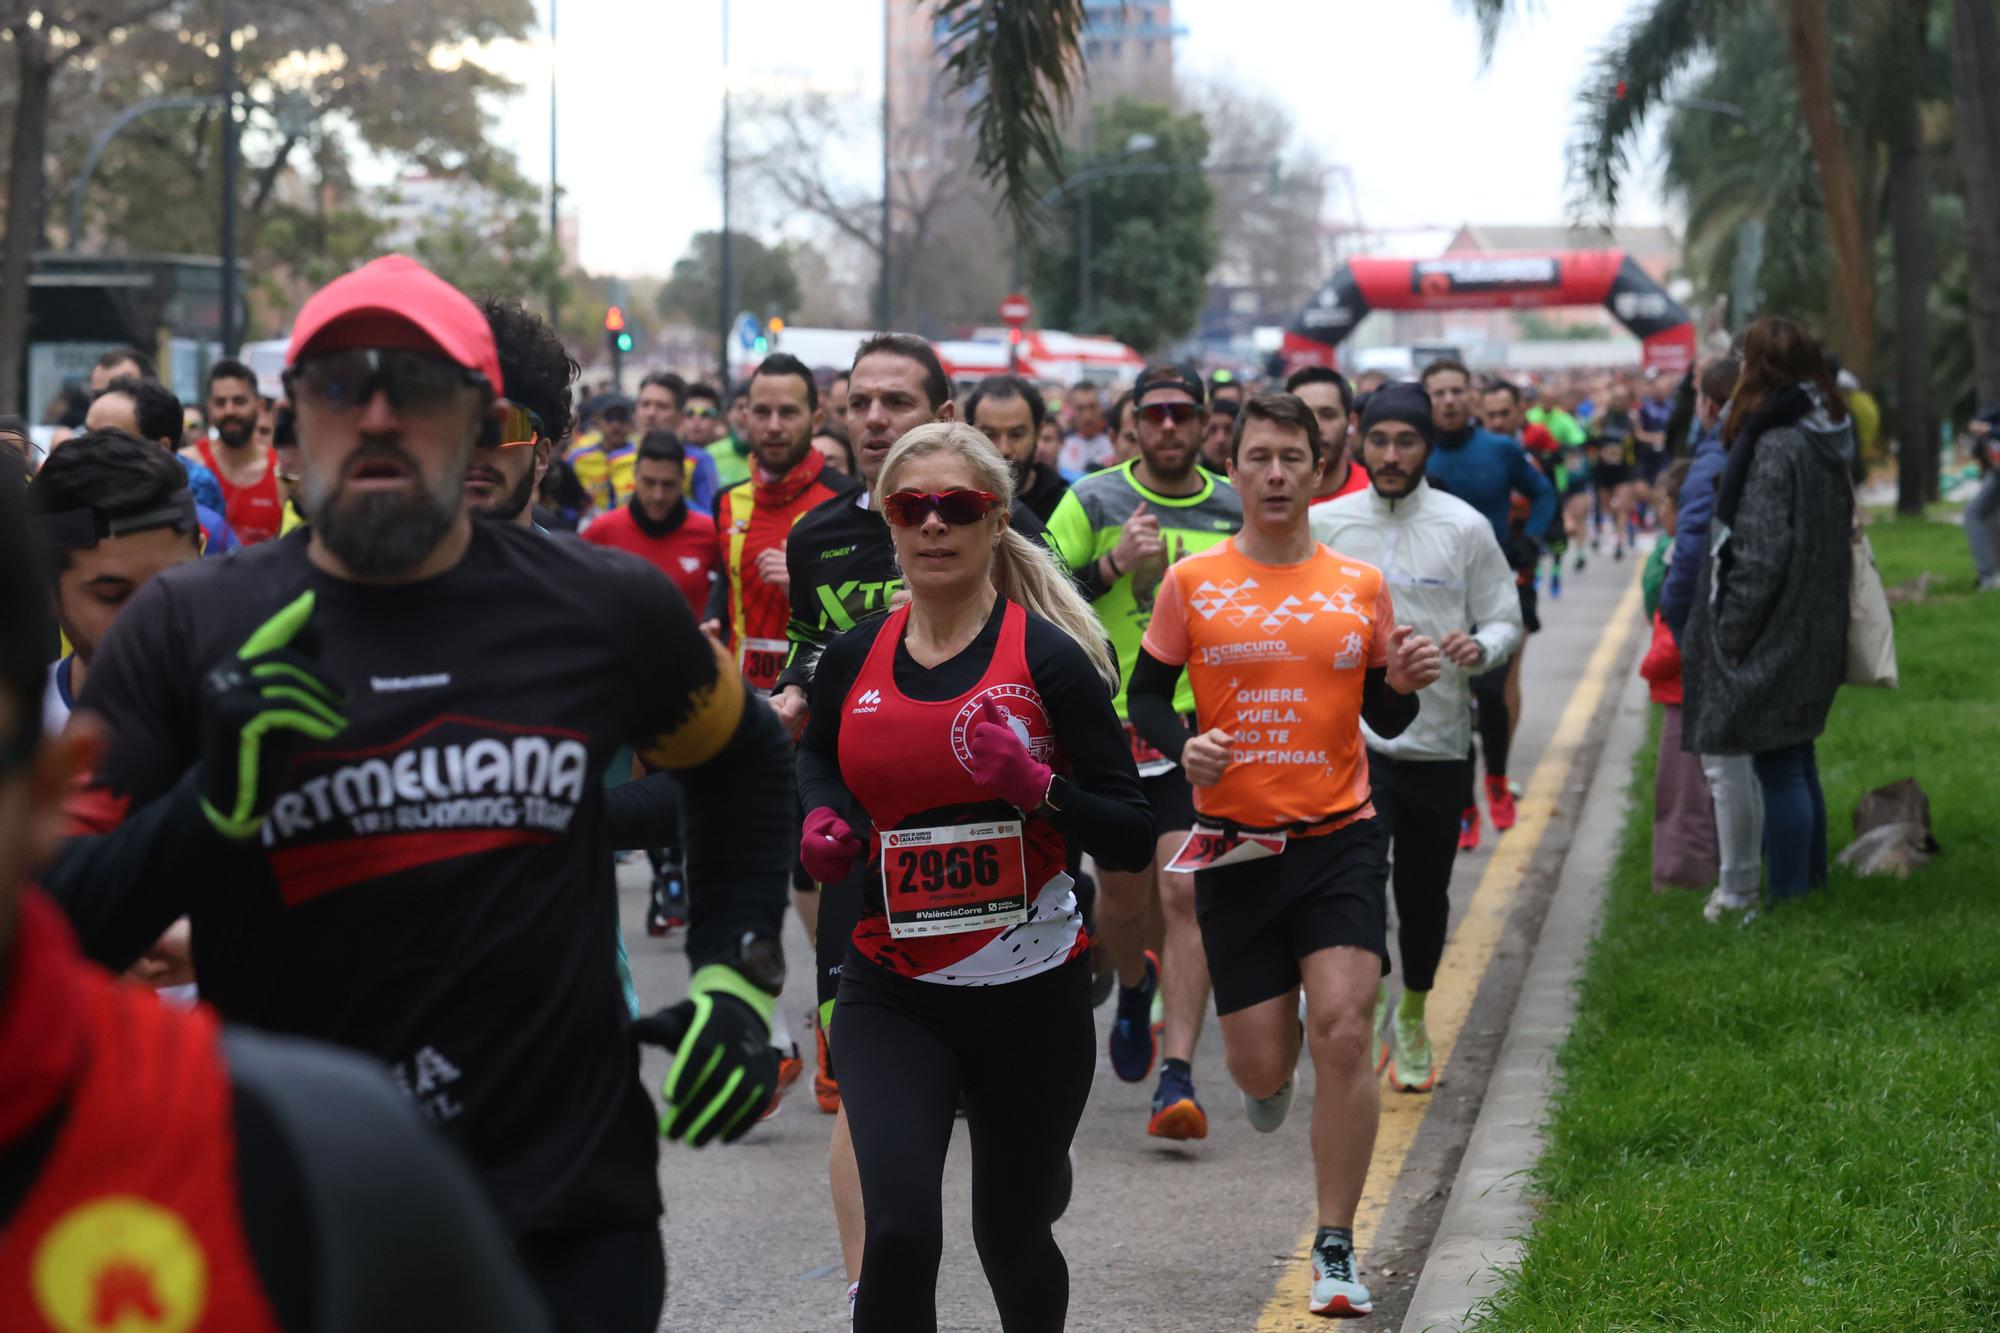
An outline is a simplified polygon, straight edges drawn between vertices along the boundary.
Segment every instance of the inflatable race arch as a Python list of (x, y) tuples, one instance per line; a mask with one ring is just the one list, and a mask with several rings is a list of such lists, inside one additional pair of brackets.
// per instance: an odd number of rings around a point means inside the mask
[(1335, 349), (1372, 310), (1512, 309), (1601, 304), (1642, 341), (1644, 367), (1678, 375), (1692, 365), (1697, 338), (1690, 314), (1630, 257), (1620, 250), (1584, 251), (1448, 256), (1420, 260), (1359, 257), (1347, 261), (1315, 295), (1283, 336), (1282, 354), (1289, 369), (1308, 364), (1335, 365)]

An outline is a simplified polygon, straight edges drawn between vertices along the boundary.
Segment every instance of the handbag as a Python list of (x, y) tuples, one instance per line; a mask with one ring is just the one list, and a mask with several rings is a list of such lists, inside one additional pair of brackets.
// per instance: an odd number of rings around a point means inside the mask
[(1845, 684), (1897, 688), (1898, 676), (1892, 616), (1885, 588), (1874, 559), (1857, 496), (1854, 506), (1850, 546), (1851, 567)]

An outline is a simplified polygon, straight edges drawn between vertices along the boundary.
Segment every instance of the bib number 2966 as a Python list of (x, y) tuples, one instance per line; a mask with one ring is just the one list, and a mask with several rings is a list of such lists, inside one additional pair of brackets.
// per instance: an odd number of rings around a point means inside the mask
[(1026, 918), (1028, 901), (1021, 824), (1018, 820), (889, 830), (882, 834), (882, 865), (885, 903), (892, 937), (907, 937), (955, 933), (1021, 924)]

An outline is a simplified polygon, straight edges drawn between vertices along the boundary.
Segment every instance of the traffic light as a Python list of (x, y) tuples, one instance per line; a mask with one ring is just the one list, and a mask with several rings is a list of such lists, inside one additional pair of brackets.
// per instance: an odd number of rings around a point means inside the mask
[(633, 336), (628, 327), (621, 307), (614, 305), (608, 308), (605, 317), (604, 324), (609, 350), (619, 354), (631, 353), (634, 346)]
[(761, 358), (768, 353), (770, 345), (769, 339), (764, 332), (759, 332), (755, 338), (752, 347), (753, 354)]

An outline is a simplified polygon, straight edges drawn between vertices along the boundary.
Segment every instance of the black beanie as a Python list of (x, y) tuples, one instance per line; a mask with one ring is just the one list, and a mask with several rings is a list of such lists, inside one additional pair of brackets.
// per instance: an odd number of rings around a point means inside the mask
[(1398, 382), (1384, 385), (1369, 395), (1361, 418), (1360, 429), (1363, 436), (1375, 425), (1383, 421), (1395, 421), (1411, 425), (1422, 437), (1428, 446), (1435, 448), (1436, 437), (1430, 396), (1422, 386), (1415, 383)]

